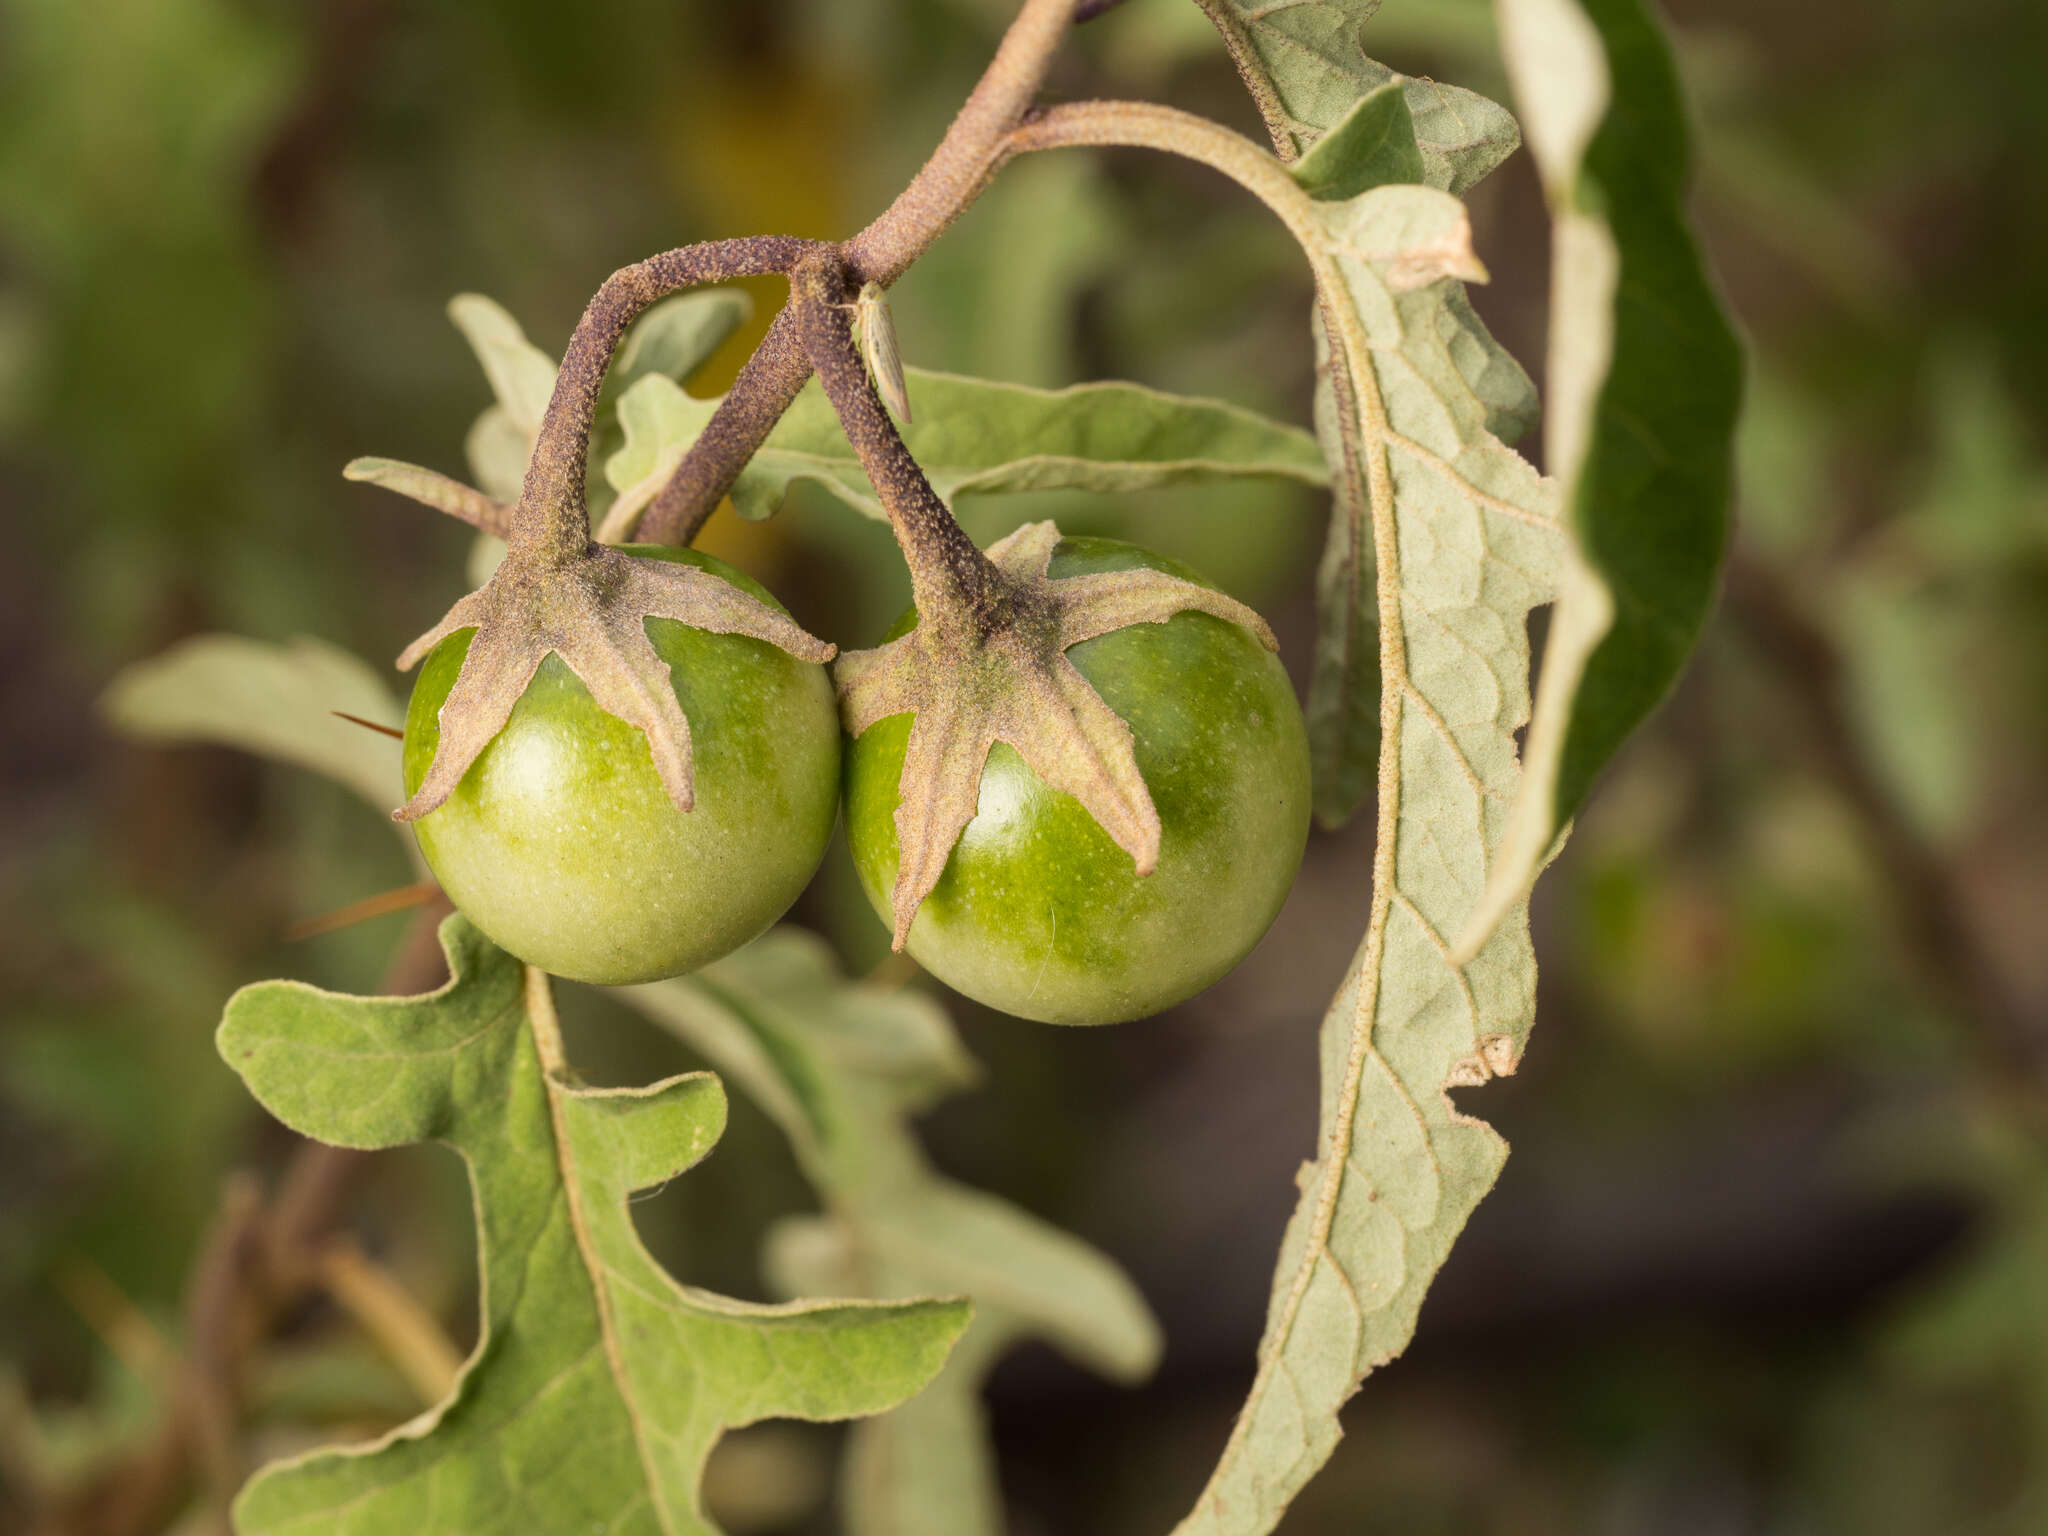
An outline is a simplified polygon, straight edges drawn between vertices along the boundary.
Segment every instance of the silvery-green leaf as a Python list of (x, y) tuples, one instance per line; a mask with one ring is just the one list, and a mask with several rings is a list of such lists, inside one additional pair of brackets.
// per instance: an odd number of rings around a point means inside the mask
[(1318, 418), (1372, 550), (1381, 731), (1376, 772), (1378, 827), (1368, 931), (1322, 1028), (1321, 1110), (1316, 1148), (1282, 1246), (1254, 1383), (1213, 1476), (1179, 1529), (1181, 1536), (1254, 1536), (1272, 1530), (1291, 1500), (1336, 1448), (1340, 1410), (1368, 1372), (1406, 1348), (1425, 1292), (1473, 1207), (1494, 1182), (1507, 1149), (1497, 1134), (1452, 1104), (1448, 1091), (1515, 1070), (1533, 1019), (1534, 967), (1524, 907), (1518, 906), (1474, 958), (1454, 964), (1450, 948), (1482, 895), (1520, 775), (1514, 734), (1528, 717), (1526, 615), (1553, 596), (1562, 545), (1553, 487), (1489, 429), (1499, 407), (1476, 387), (1445, 317), (1459, 281), (1481, 277), (1463, 204), (1434, 187), (1385, 185), (1344, 203), (1311, 203), (1324, 238), (1312, 252), (1324, 301), (1328, 389)]
[(1088, 1366), (1121, 1381), (1148, 1374), (1158, 1350), (1157, 1326), (1127, 1278), (1104, 1256), (996, 1197), (958, 1185), (929, 1168), (907, 1117), (972, 1081), (977, 1073), (940, 1008), (924, 995), (845, 982), (821, 940), (785, 927), (691, 977), (620, 991), (618, 995), (692, 1045), (749, 1094), (785, 1131), (830, 1215), (789, 1219), (771, 1231), (766, 1258), (771, 1279), (784, 1293), (899, 1296), (958, 1290), (974, 1299), (975, 1320), (945, 1369), (927, 1391), (894, 1412), (855, 1427), (845, 1475), (847, 1525), (853, 1536), (991, 1536), (1000, 1531), (1000, 1505), (979, 1402), (980, 1381), (1001, 1354), (1025, 1335), (1046, 1338)]
[(134, 735), (162, 740), (213, 742), (304, 767), (344, 785), (385, 813), (402, 793), (399, 742), (338, 717), (336, 711), (397, 728), (404, 712), (378, 672), (351, 654), (305, 636), (280, 645), (226, 634), (184, 640), (158, 656), (123, 669), (103, 694), (102, 707), (113, 726)]
[(558, 367), (557, 361), (529, 341), (516, 319), (499, 304), (480, 294), (464, 293), (450, 301), (447, 312), (477, 356), (499, 406), (511, 425), (530, 442), (537, 432), (552, 392)]
[(1363, 32), (1381, 0), (1317, 0), (1313, 3), (1275, 4), (1254, 0), (1196, 0), (1217, 27), (1263, 118), (1277, 154), (1290, 164), (1299, 160), (1322, 138), (1350, 119), (1362, 98), (1399, 82), (1407, 103), (1426, 183), (1460, 195), (1501, 163), (1520, 143), (1514, 117), (1489, 99), (1463, 88), (1405, 77), (1366, 56)]
[(605, 479), (617, 494), (597, 532), (604, 542), (625, 542), (641, 512), (666, 483), (687, 450), (711, 418), (718, 402), (691, 396), (663, 373), (644, 375), (620, 395), (616, 415), (622, 443), (604, 462)]
[(502, 502), (517, 503), (533, 445), (533, 434), (521, 430), (505, 407), (493, 403), (478, 416), (465, 438), (465, 452), (475, 484), (491, 497)]
[(1505, 443), (1515, 445), (1535, 426), (1542, 407), (1534, 383), (1519, 362), (1492, 337), (1462, 285), (1448, 284), (1439, 316), (1439, 329), (1459, 371), (1486, 408), (1488, 431)]
[(1426, 179), (1406, 91), (1393, 79), (1359, 97), (1349, 114), (1311, 144), (1289, 168), (1297, 181), (1312, 196), (1320, 200), (1345, 200), (1375, 186), (1390, 183), (1421, 183)]
[[(1316, 814), (1326, 826), (1342, 825), (1363, 803), (1375, 775), (1379, 736), (1378, 618), (1369, 523), (1371, 497), (1364, 456), (1348, 433), (1357, 412), (1340, 371), (1332, 367), (1331, 346), (1320, 311), (1314, 325), (1317, 365), (1315, 416), (1318, 438), (1333, 475), (1332, 514), (1318, 576), (1318, 636), (1307, 704)], [(1387, 178), (1376, 173), (1413, 165), (1421, 171), (1413, 180), (1449, 185), (1441, 161), (1433, 168), (1413, 145), (1414, 126), (1406, 95), (1395, 98), (1391, 81), (1362, 98), (1353, 113), (1290, 169), (1313, 197), (1326, 198), (1308, 181), (1378, 184)], [(1456, 371), (1485, 408), (1486, 430), (1505, 443), (1513, 443), (1533, 424), (1539, 405), (1527, 372), (1492, 337), (1455, 276), (1442, 279), (1432, 321)], [(1372, 140), (1371, 175), (1345, 171), (1349, 150), (1362, 134)]]
[[(1175, 396), (1133, 384), (1087, 384), (1053, 391), (912, 369), (905, 370), (916, 419), (902, 427), (903, 438), (942, 497), (1069, 488), (1113, 492), (1240, 476), (1271, 476), (1320, 486), (1328, 481), (1320, 452), (1309, 434), (1233, 405)], [(740, 513), (757, 519), (775, 512), (795, 481), (814, 481), (857, 510), (880, 520), (884, 513), (833, 411), (815, 381), (805, 389), (740, 477), (731, 494)], [(607, 464), (607, 475), (615, 486), (637, 485), (665, 455), (680, 455), (717, 402), (698, 402), (664, 380), (644, 379), (630, 391), (637, 428), (630, 451)]]
[(677, 294), (652, 306), (638, 318), (622, 344), (606, 379), (606, 394), (619, 396), (636, 381), (653, 373), (682, 382), (698, 370), (752, 313), (752, 300), (744, 291), (730, 288), (709, 288)]
[(1682, 97), (1667, 42), (1636, 0), (1500, 0), (1502, 40), (1552, 206), (1554, 232), (1547, 460), (1565, 485), (1572, 545), (1551, 630), (1529, 738), (1529, 773), (1486, 899), (1456, 942), (1467, 950), (1523, 895), (1604, 765), (1672, 687), (1697, 641), (1714, 598), (1728, 530), (1734, 432), (1743, 382), (1740, 348), (1709, 280), (1684, 215), (1691, 160)]
[(238, 1532), (462, 1532), (464, 1536), (589, 1530), (664, 1536), (716, 1536), (702, 1508), (701, 1480), (707, 1455), (725, 1430), (772, 1417), (835, 1419), (882, 1411), (921, 1389), (940, 1368), (969, 1317), (962, 1301), (746, 1303), (680, 1285), (643, 1250), (628, 1210), (633, 1193), (679, 1177), (711, 1150), (725, 1125), (724, 1091), (710, 1073), (691, 1073), (643, 1088), (598, 1090), (576, 1084), (561, 1063), (546, 980), (496, 949), (457, 914), (441, 928), (452, 980), (425, 997), (355, 998), (284, 981), (249, 986), (231, 998), (218, 1036), (222, 1054), (271, 1112), (304, 1135), (362, 1149), (438, 1140), (465, 1158), (474, 1188), (481, 1283), (479, 1341), (446, 1401), (380, 1439), (354, 1449), (322, 1449), (265, 1468), (235, 1501)]

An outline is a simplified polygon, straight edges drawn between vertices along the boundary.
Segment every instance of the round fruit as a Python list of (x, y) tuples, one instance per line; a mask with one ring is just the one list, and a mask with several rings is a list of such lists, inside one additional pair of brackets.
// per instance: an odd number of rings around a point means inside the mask
[[(984, 767), (977, 809), (909, 930), (908, 954), (954, 989), (1001, 1011), (1044, 1022), (1097, 1025), (1144, 1016), (1189, 998), (1234, 968), (1274, 921), (1300, 866), (1310, 815), (1307, 736), (1290, 682), (1278, 659), (1240, 626), (1194, 611), (1160, 624), (1138, 624), (1076, 645), (1066, 657), (1134, 732), (1136, 761), (1162, 822), (1158, 867), (1146, 877), (1072, 795), (1051, 790), (1012, 748), (996, 744)], [(866, 893), (886, 922), (899, 859), (894, 815), (912, 716), (879, 720), (847, 752), (847, 825), (852, 854)], [(1059, 543), (1047, 572), (1053, 578), (1146, 567), (1200, 582), (1188, 568), (1124, 543), (1072, 537)], [(891, 633), (904, 633), (916, 622), (913, 611)]]
[[(510, 717), (443, 805), (413, 824), (422, 853), (450, 899), (491, 939), (516, 956), (561, 977), (606, 984), (641, 982), (690, 971), (728, 953), (769, 927), (800, 894), (822, 859), (836, 816), (841, 735), (827, 670), (751, 637), (711, 633), (658, 617), (645, 624), (690, 726), (695, 809), (679, 812), (658, 777), (642, 731), (600, 710), (583, 684), (558, 656), (548, 655)], [(407, 713), (403, 758), (407, 794), (426, 776), (439, 736), (438, 717), (474, 635), (466, 629), (446, 638), (424, 662)], [(776, 602), (758, 583), (721, 561), (693, 550), (643, 546), (629, 553), (694, 564), (771, 605)]]

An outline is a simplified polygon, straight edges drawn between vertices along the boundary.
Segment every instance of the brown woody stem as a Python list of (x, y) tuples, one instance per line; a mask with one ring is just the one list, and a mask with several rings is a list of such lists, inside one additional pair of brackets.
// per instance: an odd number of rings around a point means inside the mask
[[(838, 249), (837, 256), (852, 289), (873, 281), (887, 288), (951, 226), (1012, 152), (1008, 135), (1033, 105), (1058, 45), (1075, 18), (1076, 0), (1025, 0), (988, 67), (925, 166), (880, 216)], [(642, 517), (639, 536), (651, 542), (689, 543), (800, 391), (813, 368), (791, 312), (780, 315), (698, 439)]]
[(678, 290), (737, 277), (789, 272), (815, 243), (791, 237), (767, 236), (705, 243), (672, 250), (615, 271), (592, 297), (569, 343), (539, 432), (511, 527), (510, 542), (515, 552), (553, 566), (582, 558), (591, 543), (585, 492), (585, 465), (597, 398), (615, 349), (630, 323), (654, 301)]
[(827, 250), (806, 259), (793, 275), (789, 311), (806, 355), (884, 507), (911, 573), (914, 603), (924, 620), (941, 622), (960, 614), (985, 635), (1002, 606), (1005, 585), (999, 572), (966, 535), (916, 463), (877, 394), (853, 340), (847, 309), (848, 279), (834, 252)]

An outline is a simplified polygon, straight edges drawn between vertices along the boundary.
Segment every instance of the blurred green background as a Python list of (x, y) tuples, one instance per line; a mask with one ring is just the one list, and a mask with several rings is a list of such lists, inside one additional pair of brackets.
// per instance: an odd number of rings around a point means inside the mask
[[(1289, 1533), (2036, 1533), (2048, 1530), (2048, 318), (2048, 9), (2030, 0), (1673, 0), (1700, 135), (1699, 223), (1754, 352), (1728, 596), (1681, 690), (1614, 768), (1536, 901), (1541, 1023), (1522, 1074), (1464, 1098), (1515, 1150), (1430, 1297), (1411, 1353), (1367, 1381), (1336, 1459), (1288, 1519)], [(606, 272), (658, 248), (727, 234), (851, 232), (914, 171), (986, 59), (1011, 0), (495, 0), (0, 0), (0, 1070), (0, 1530), (170, 1528), (40, 1521), (149, 1436), (194, 1254), (234, 1169), (273, 1175), (290, 1149), (216, 1057), (209, 1035), (233, 986), (276, 974), (367, 990), (408, 919), (288, 943), (286, 925), (412, 879), (397, 845), (341, 790), (219, 750), (145, 748), (106, 733), (94, 701), (114, 670), (197, 631), (318, 635), (381, 662), (458, 595), (466, 534), (337, 470), (359, 452), (462, 470), (462, 434), (489, 396), (443, 306), (463, 289), (497, 297), (553, 352)], [(1363, 926), (1371, 817), (1317, 836), (1282, 924), (1236, 975), (1174, 1014), (1111, 1031), (1058, 1032), (954, 1006), (990, 1081), (926, 1124), (939, 1164), (1089, 1237), (1132, 1270), (1166, 1325), (1165, 1365), (1135, 1394), (1027, 1349), (996, 1372), (989, 1402), (1016, 1536), (1162, 1531), (1195, 1494), (1248, 1380), (1274, 1250), (1313, 1131), (1315, 1027)], [(1206, 172), (1127, 154), (1068, 154), (1015, 165), (893, 295), (908, 361), (1039, 384), (1118, 375), (1308, 421), (1307, 275), (1275, 223)], [(1105, 501), (1010, 498), (965, 509), (981, 538), (1035, 516), (1138, 539), (1193, 562), (1269, 613), (1302, 682), (1322, 501), (1295, 488), (1242, 487)], [(636, 1210), (650, 1241), (684, 1279), (755, 1297), (763, 1226), (812, 1200), (773, 1128), (737, 1100), (731, 1132), (706, 1167)], [(716, 518), (704, 542), (770, 582), (815, 632), (868, 644), (908, 595), (884, 531), (806, 493), (769, 525)], [(315, 1306), (251, 1369), (241, 1459), (390, 1424), (415, 1410), (402, 1379)], [(1161, 98), (1258, 131), (1219, 46), (1187, 0), (1137, 0), (1076, 34), (1049, 93)], [(469, 1223), (455, 1160), (415, 1150), (380, 1157), (349, 1206), (353, 1231), (466, 1344), (474, 1327)], [(1474, 192), (1486, 317), (1540, 379), (1548, 232), (1524, 154)], [(821, 1532), (836, 1431), (790, 1429), (722, 1455), (713, 1481), (732, 1530)], [(1504, 95), (1482, 2), (1387, 0), (1367, 41), (1395, 66)], [(642, 1080), (684, 1065), (674, 1044), (588, 994), (571, 1001), (572, 1050), (595, 1077)], [(884, 945), (838, 851), (797, 914), (864, 968)], [(722, 389), (773, 309), (764, 283), (753, 322), (692, 385)]]

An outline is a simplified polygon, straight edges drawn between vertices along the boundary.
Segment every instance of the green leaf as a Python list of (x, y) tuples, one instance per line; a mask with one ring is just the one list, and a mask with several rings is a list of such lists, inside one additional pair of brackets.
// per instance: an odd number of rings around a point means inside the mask
[(696, 1072), (639, 1089), (597, 1090), (576, 1085), (562, 1065), (546, 979), (496, 949), (457, 915), (441, 928), (452, 980), (438, 992), (415, 998), (352, 998), (285, 981), (248, 986), (231, 998), (218, 1036), (222, 1054), (270, 1111), (300, 1133), (340, 1145), (375, 1149), (431, 1139), (451, 1145), (467, 1162), (475, 1192), (482, 1282), (480, 1340), (448, 1400), (367, 1447), (312, 1452), (259, 1473), (235, 1502), (238, 1532), (515, 1532), (597, 1530), (689, 1536), (709, 1532), (698, 1489), (707, 1455), (724, 1430), (771, 1417), (834, 1419), (881, 1411), (917, 1391), (938, 1371), (969, 1317), (965, 1302), (747, 1304), (678, 1284), (642, 1249), (628, 1209), (632, 1194), (679, 1176), (709, 1151), (723, 1129), (726, 1102), (716, 1077)]
[[(1328, 481), (1321, 454), (1310, 435), (1234, 405), (1180, 397), (1128, 383), (1086, 384), (1053, 391), (912, 369), (906, 369), (916, 420), (902, 428), (903, 437), (941, 497), (1043, 490), (1122, 491), (1239, 476), (1271, 476), (1320, 486)], [(732, 493), (736, 508), (751, 519), (769, 516), (799, 480), (819, 484), (854, 509), (881, 520), (883, 511), (827, 400), (813, 380), (742, 473)], [(607, 477), (623, 494), (692, 442), (716, 402), (697, 401), (664, 380), (642, 380), (621, 405), (630, 445), (606, 465)]]
[(1291, 167), (1295, 180), (1318, 200), (1345, 200), (1380, 184), (1425, 182), (1424, 168), (1406, 93), (1400, 83), (1393, 79), (1360, 97), (1349, 114), (1310, 146)]
[(1377, 603), (1371, 529), (1371, 500), (1363, 463), (1348, 443), (1346, 421), (1355, 418), (1344, 379), (1334, 356), (1322, 313), (1313, 323), (1316, 375), (1314, 406), (1317, 434), (1332, 473), (1332, 511), (1317, 577), (1317, 634), (1305, 712), (1311, 755), (1313, 807), (1318, 821), (1331, 829), (1342, 825), (1356, 812), (1373, 786), (1380, 741), (1380, 687)]
[(1514, 118), (1497, 104), (1470, 90), (1403, 76), (1365, 55), (1361, 35), (1381, 0), (1323, 0), (1310, 4), (1276, 5), (1260, 0), (1196, 0), (1217, 27), (1265, 122), (1278, 156), (1290, 164), (1300, 161), (1323, 137), (1350, 123), (1364, 98), (1398, 83), (1405, 97), (1424, 173), (1412, 178), (1460, 195), (1504, 161), (1521, 142)]
[(752, 314), (752, 299), (742, 290), (713, 288), (677, 294), (650, 307), (635, 322), (619, 350), (604, 385), (607, 396), (618, 396), (640, 379), (654, 374), (682, 382), (692, 376)]
[(668, 378), (657, 374), (641, 378), (620, 396), (616, 416), (620, 431), (620, 445), (605, 461), (605, 478), (616, 494), (597, 535), (603, 542), (626, 542), (640, 514), (662, 488), (716, 409), (717, 402), (692, 396)]
[(1636, 0), (1501, 0), (1502, 42), (1552, 205), (1554, 226), (1548, 462), (1565, 485), (1572, 548), (1552, 625), (1529, 743), (1529, 769), (1489, 891), (1459, 946), (1470, 950), (1527, 889), (1602, 768), (1671, 688), (1694, 647), (1712, 605), (1727, 537), (1735, 427), (1743, 384), (1741, 350), (1704, 269), (1683, 212), (1691, 161), (1682, 98), (1667, 42)]
[(1357, 496), (1375, 558), (1378, 671), (1382, 696), (1374, 881), (1367, 934), (1322, 1027), (1319, 1143), (1283, 1242), (1254, 1384), (1211, 1480), (1179, 1530), (1183, 1536), (1250, 1536), (1269, 1531), (1339, 1440), (1339, 1411), (1366, 1374), (1407, 1347), (1424, 1293), (1470, 1213), (1496, 1179), (1507, 1149), (1496, 1133), (1452, 1104), (1448, 1092), (1515, 1071), (1533, 1020), (1534, 964), (1524, 907), (1518, 905), (1475, 958), (1457, 965), (1449, 952), (1484, 889), (1518, 781), (1515, 733), (1528, 716), (1526, 614), (1550, 598), (1562, 545), (1553, 487), (1488, 428), (1498, 413), (1454, 344), (1455, 280), (1481, 277), (1463, 204), (1442, 190), (1384, 185), (1340, 205), (1297, 199), (1277, 167), (1257, 179), (1303, 238), (1323, 297), (1328, 388), (1319, 421)]
[(465, 452), (475, 484), (488, 495), (501, 502), (516, 503), (522, 491), (524, 476), (534, 441), (533, 434), (521, 430), (505, 407), (495, 404), (482, 411), (465, 436)]
[[(1333, 510), (1318, 576), (1318, 636), (1307, 706), (1316, 814), (1325, 826), (1339, 826), (1354, 814), (1373, 785), (1379, 740), (1378, 617), (1369, 526), (1371, 498), (1364, 459), (1347, 443), (1347, 423), (1357, 416), (1318, 314), (1316, 322), (1317, 378), (1315, 417), (1319, 441), (1333, 474)], [(1412, 103), (1388, 81), (1359, 99), (1354, 111), (1291, 167), (1297, 183), (1320, 201), (1342, 188), (1364, 189), (1404, 179), (1449, 190), (1458, 176), (1447, 160), (1423, 156), (1416, 143)], [(1525, 371), (1492, 337), (1458, 281), (1445, 277), (1431, 320), (1458, 373), (1485, 408), (1485, 429), (1505, 443), (1515, 442), (1532, 426), (1539, 409), (1535, 389)], [(1411, 169), (1416, 173), (1402, 179), (1391, 173)]]
[(975, 1320), (946, 1368), (927, 1391), (891, 1414), (856, 1425), (845, 1474), (848, 1529), (856, 1536), (992, 1536), (1001, 1530), (1000, 1504), (979, 1403), (981, 1379), (1003, 1351), (1025, 1336), (1041, 1337), (1114, 1380), (1131, 1381), (1150, 1373), (1160, 1347), (1157, 1327), (1129, 1280), (1104, 1256), (1009, 1204), (939, 1176), (927, 1165), (907, 1118), (977, 1076), (941, 1009), (925, 996), (844, 982), (821, 940), (785, 927), (692, 977), (620, 991), (619, 996), (687, 1041), (748, 1092), (783, 1127), (830, 1216), (787, 1220), (770, 1233), (770, 1277), (787, 1293), (900, 1296), (962, 1290), (975, 1301)]
[(1541, 404), (1534, 384), (1522, 365), (1493, 338), (1473, 307), (1463, 284), (1447, 282), (1439, 315), (1439, 333), (1452, 354), (1454, 365), (1486, 409), (1486, 429), (1506, 444), (1517, 444), (1537, 422)]
[(100, 702), (110, 724), (132, 735), (163, 740), (212, 742), (295, 764), (340, 782), (386, 814), (402, 795), (399, 741), (337, 717), (337, 711), (396, 728), (404, 711), (375, 670), (354, 656), (320, 641), (302, 637), (281, 645), (224, 634), (191, 638), (116, 675)]
[(556, 360), (530, 342), (515, 317), (494, 301), (480, 294), (466, 293), (455, 296), (446, 308), (449, 316), (475, 352), (506, 422), (530, 443), (537, 432), (552, 392), (558, 367)]
[[(558, 362), (528, 340), (515, 318), (495, 301), (478, 294), (461, 294), (449, 303), (449, 314), (478, 356), (496, 400), (473, 423), (464, 445), (475, 482), (498, 501), (517, 502), (537, 432), (558, 372)], [(707, 288), (675, 295), (652, 306), (636, 321), (619, 348), (600, 394), (591, 448), (592, 462), (603, 463), (619, 441), (610, 411), (638, 380), (655, 377), (681, 381), (700, 368), (751, 313), (752, 301), (743, 291)], [(595, 518), (610, 511), (601, 495), (594, 495), (591, 510)]]

